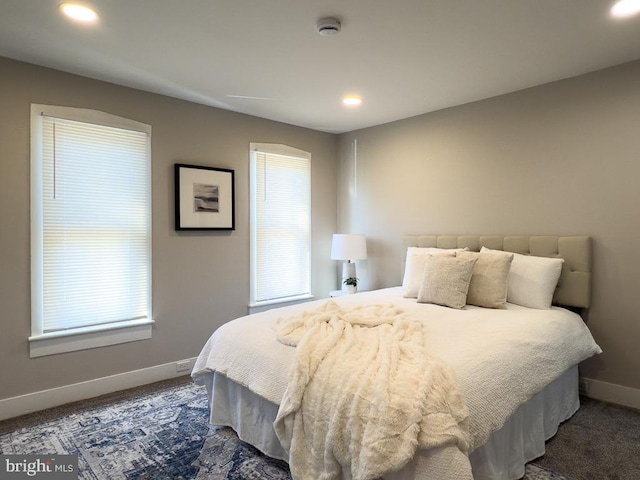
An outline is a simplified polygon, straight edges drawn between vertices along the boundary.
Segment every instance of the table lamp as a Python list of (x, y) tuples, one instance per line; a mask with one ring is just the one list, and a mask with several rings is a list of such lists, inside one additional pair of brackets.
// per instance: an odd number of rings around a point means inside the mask
[(344, 280), (348, 278), (356, 278), (356, 265), (351, 261), (355, 260), (366, 259), (367, 257), (366, 239), (364, 234), (334, 234), (332, 240), (331, 259), (344, 261), (342, 276), (342, 290), (348, 291), (348, 286), (344, 284)]

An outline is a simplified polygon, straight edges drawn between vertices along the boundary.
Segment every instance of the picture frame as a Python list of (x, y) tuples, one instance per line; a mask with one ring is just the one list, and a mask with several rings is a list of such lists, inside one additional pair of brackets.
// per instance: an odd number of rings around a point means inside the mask
[(192, 230), (235, 230), (235, 187), (234, 170), (196, 165), (174, 164), (175, 192), (175, 230), (179, 231)]

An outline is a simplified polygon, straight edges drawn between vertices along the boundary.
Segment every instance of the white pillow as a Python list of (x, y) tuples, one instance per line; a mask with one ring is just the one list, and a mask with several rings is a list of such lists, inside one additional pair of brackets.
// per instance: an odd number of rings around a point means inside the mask
[(438, 255), (455, 256), (456, 251), (462, 251), (467, 249), (443, 249), (432, 247), (408, 247), (407, 252), (404, 275), (402, 284), (403, 296), (407, 298), (417, 298), (421, 283), (426, 259), (429, 255)]
[[(556, 287), (561, 274), (563, 259), (532, 256), (514, 253), (514, 257), (511, 265), (508, 282), (507, 302), (531, 308), (542, 309), (550, 309)], [(481, 252), (492, 253), (505, 253), (498, 250), (492, 250), (482, 246)]]

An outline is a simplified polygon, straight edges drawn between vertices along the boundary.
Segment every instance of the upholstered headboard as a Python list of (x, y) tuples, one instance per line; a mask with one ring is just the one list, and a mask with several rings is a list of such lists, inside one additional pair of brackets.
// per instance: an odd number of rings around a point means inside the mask
[(484, 246), (488, 248), (529, 255), (545, 257), (558, 257), (564, 259), (561, 275), (555, 293), (553, 303), (559, 305), (571, 307), (586, 308), (590, 307), (591, 291), (591, 272), (592, 266), (591, 239), (587, 236), (466, 236), (444, 235), (440, 236), (428, 235), (408, 235), (403, 237), (402, 262), (403, 274), (406, 257), (407, 247), (467, 248), (472, 251), (478, 251)]

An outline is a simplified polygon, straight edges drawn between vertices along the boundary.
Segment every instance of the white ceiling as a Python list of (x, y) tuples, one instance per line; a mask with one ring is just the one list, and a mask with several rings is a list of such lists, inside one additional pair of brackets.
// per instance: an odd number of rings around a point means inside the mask
[[(101, 16), (96, 26), (74, 24), (59, 13), (57, 0), (0, 0), (0, 55), (186, 100), (328, 132), (343, 132), (376, 125), (589, 72), (640, 58), (640, 16), (616, 20), (608, 15), (613, 0), (115, 0), (86, 0)], [(316, 21), (323, 16), (338, 16), (343, 26), (341, 34), (325, 38), (316, 33)], [(343, 96), (350, 93), (362, 95), (365, 104), (358, 108), (346, 108), (340, 103)]]

